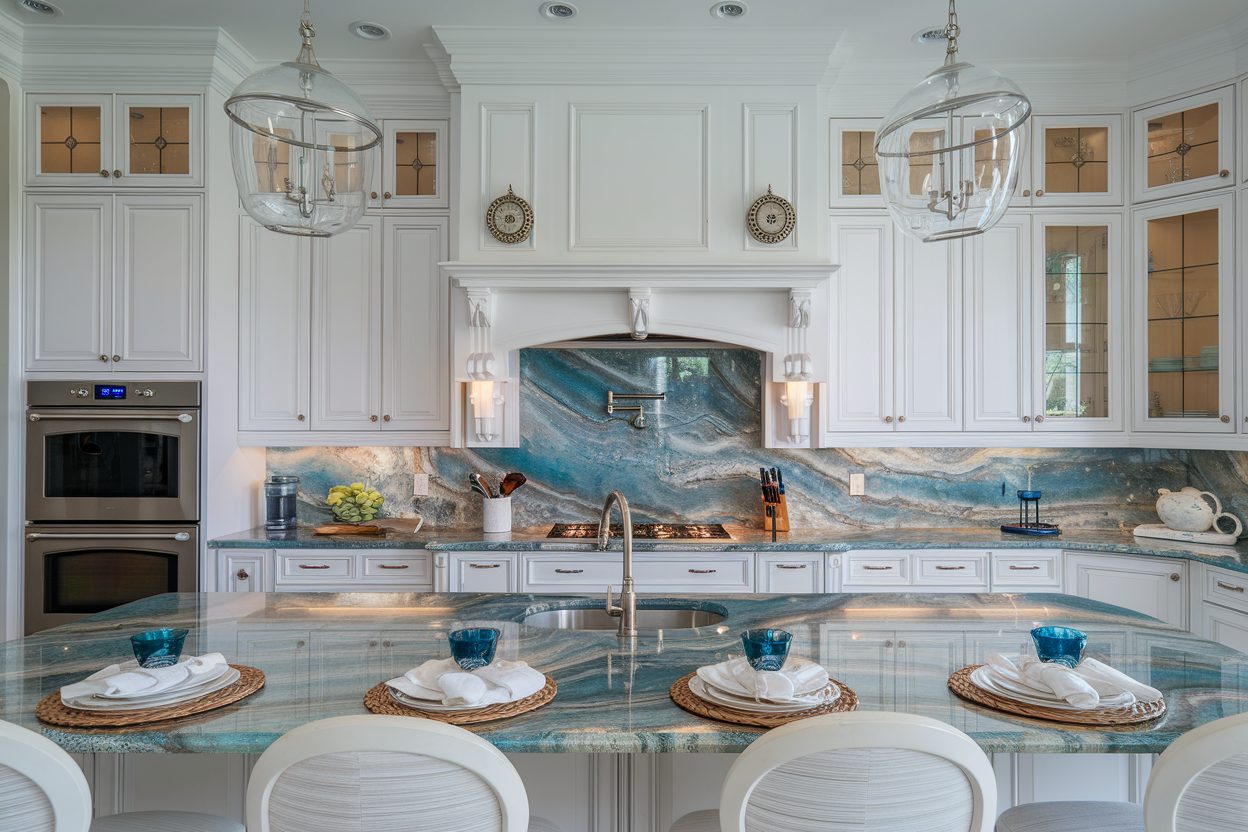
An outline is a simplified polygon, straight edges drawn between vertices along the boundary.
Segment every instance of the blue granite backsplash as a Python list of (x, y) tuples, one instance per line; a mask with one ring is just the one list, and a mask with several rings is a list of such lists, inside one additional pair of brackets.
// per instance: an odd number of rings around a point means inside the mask
[[(759, 525), (758, 467), (782, 467), (794, 526), (852, 530), (882, 528), (993, 526), (1017, 514), (1015, 490), (1028, 484), (1044, 491), (1045, 518), (1075, 529), (1119, 529), (1157, 520), (1153, 507), (1157, 488), (1194, 485), (1217, 492), (1231, 511), (1248, 516), (1248, 452), (1120, 449), (940, 449), (922, 448), (771, 450), (761, 447), (761, 355), (737, 348), (604, 348), (530, 349), (521, 352), (521, 442), (515, 449), (375, 448), (268, 448), (268, 472), (300, 475), (300, 518), (308, 523), (329, 519), (323, 501), (330, 485), (367, 480), (386, 497), (383, 516), (422, 515), (431, 528), (479, 528), (482, 502), (467, 486), (467, 473), (524, 472), (530, 481), (513, 498), (515, 527), (535, 527), (561, 520), (595, 520), (606, 492), (618, 488), (630, 498), (635, 518), (658, 521), (695, 520)], [(626, 416), (607, 416), (604, 406), (606, 390), (668, 393), (666, 402), (646, 403), (649, 428), (631, 428)], [(867, 497), (848, 497), (848, 474), (865, 472)], [(412, 497), (413, 473), (430, 474), (430, 497)]]

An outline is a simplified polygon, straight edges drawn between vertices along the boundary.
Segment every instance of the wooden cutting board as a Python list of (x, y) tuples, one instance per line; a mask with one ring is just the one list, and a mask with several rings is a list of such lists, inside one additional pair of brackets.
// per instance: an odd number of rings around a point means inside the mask
[(314, 527), (314, 535), (362, 535), (377, 536), (386, 534), (386, 530), (380, 526), (345, 524), (327, 524)]

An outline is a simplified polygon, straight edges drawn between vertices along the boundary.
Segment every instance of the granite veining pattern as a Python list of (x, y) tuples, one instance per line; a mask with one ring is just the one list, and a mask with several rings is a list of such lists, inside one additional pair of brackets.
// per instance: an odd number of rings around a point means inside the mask
[[(167, 594), (136, 602), (56, 629), (0, 645), (0, 717), (40, 731), (71, 752), (259, 752), (288, 730), (318, 718), (363, 713), (362, 696), (370, 687), (429, 658), (448, 656), (446, 633), (457, 624), (490, 622), (504, 629), (499, 656), (524, 660), (557, 679), (559, 696), (539, 711), (472, 729), (507, 752), (735, 752), (747, 746), (761, 731), (698, 718), (677, 708), (666, 695), (671, 682), (700, 665), (739, 653), (738, 632), (752, 626), (784, 627), (795, 634), (794, 653), (817, 659), (859, 694), (862, 709), (903, 711), (934, 717), (967, 732), (988, 752), (1160, 752), (1180, 734), (1209, 721), (1248, 710), (1248, 656), (1129, 611), (1063, 595), (904, 595), (735, 596), (721, 599), (643, 599), (643, 605), (690, 604), (727, 614), (723, 624), (641, 638), (631, 647), (611, 632), (550, 631), (522, 624), (526, 613), (596, 603), (590, 598), (557, 596), (410, 594), (240, 594)], [(39, 725), (32, 712), (40, 697), (128, 654), (128, 635), (156, 625), (189, 627), (188, 651), (223, 650), (231, 660), (257, 666), (268, 675), (265, 689), (239, 704), (171, 726), (120, 733), (80, 733)], [(1166, 693), (1170, 712), (1153, 725), (1111, 730), (1044, 724), (988, 711), (955, 698), (944, 685), (950, 672), (995, 650), (1019, 650), (1036, 622), (1078, 625), (1090, 634), (1089, 651)]]
[[(768, 450), (761, 447), (761, 367), (759, 353), (737, 348), (664, 348), (658, 349), (583, 348), (522, 350), (520, 366), (520, 447), (515, 449), (369, 448), (269, 448), (266, 456), (269, 472), (301, 476), (299, 513), (306, 523), (328, 519), (322, 502), (331, 484), (368, 479), (386, 496), (385, 516), (424, 515), (428, 528), (480, 528), (480, 500), (466, 487), (467, 472), (523, 471), (531, 481), (514, 496), (515, 525), (520, 528), (596, 518), (605, 494), (618, 487), (629, 497), (637, 520), (672, 521), (691, 520), (759, 526), (757, 476), (759, 465), (784, 468), (794, 526), (852, 532), (884, 528), (995, 527), (1018, 511), (1014, 492), (1029, 483), (1045, 492), (1045, 517), (1070, 528), (1120, 530), (1157, 520), (1153, 507), (1157, 488), (1196, 485), (1218, 492), (1229, 511), (1248, 516), (1248, 452), (1123, 449), (958, 449), (916, 448)], [(666, 392), (666, 401), (646, 404), (651, 427), (641, 431), (628, 426), (627, 415), (607, 416), (604, 406), (606, 391)], [(851, 471), (867, 472), (867, 498), (848, 497), (847, 480)], [(412, 473), (430, 474), (431, 496), (412, 498)]]

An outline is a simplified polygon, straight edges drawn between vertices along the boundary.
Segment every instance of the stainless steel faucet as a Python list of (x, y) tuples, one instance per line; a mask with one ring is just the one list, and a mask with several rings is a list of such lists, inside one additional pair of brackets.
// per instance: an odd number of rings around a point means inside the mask
[(608, 547), (610, 532), (610, 517), (613, 504), (618, 504), (620, 510), (623, 533), (623, 582), (621, 590), (619, 607), (613, 604), (611, 586), (607, 588), (606, 611), (609, 615), (620, 617), (620, 624), (618, 632), (619, 637), (633, 637), (637, 636), (636, 617), (636, 594), (634, 588), (632, 557), (632, 529), (631, 514), (627, 500), (619, 491), (612, 491), (606, 498), (600, 519), (598, 537), (598, 550), (605, 551)]

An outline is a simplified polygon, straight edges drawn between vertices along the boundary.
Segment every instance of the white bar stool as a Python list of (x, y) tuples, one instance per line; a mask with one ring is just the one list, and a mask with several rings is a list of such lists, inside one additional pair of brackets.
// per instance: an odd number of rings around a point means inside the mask
[(1184, 734), (1161, 755), (1150, 776), (1142, 807), (1129, 803), (1071, 801), (1025, 804), (1006, 811), (997, 821), (996, 832), (1182, 832), (1242, 832), (1248, 828), (1248, 749), (1248, 713), (1220, 719)]
[(990, 832), (996, 805), (996, 784), (990, 761), (971, 738), (951, 726), (922, 716), (887, 712), (851, 712), (804, 719), (769, 731), (745, 750), (731, 768), (723, 788), (719, 810), (690, 813), (676, 822), (670, 832), (799, 832), (822, 829), (904, 832)]
[(459, 832), (560, 832), (546, 820), (530, 819), (525, 787), (511, 762), (490, 743), (461, 728), (431, 720), (403, 716), (359, 715), (330, 718), (306, 724), (283, 735), (262, 754), (252, 772), (246, 795), (247, 828), (251, 832)]
[(240, 823), (211, 815), (185, 812), (143, 812), (119, 814), (92, 820), (92, 803), (89, 787), (82, 772), (69, 755), (53, 742), (31, 731), (8, 722), (0, 721), (0, 832), (246, 832)]

